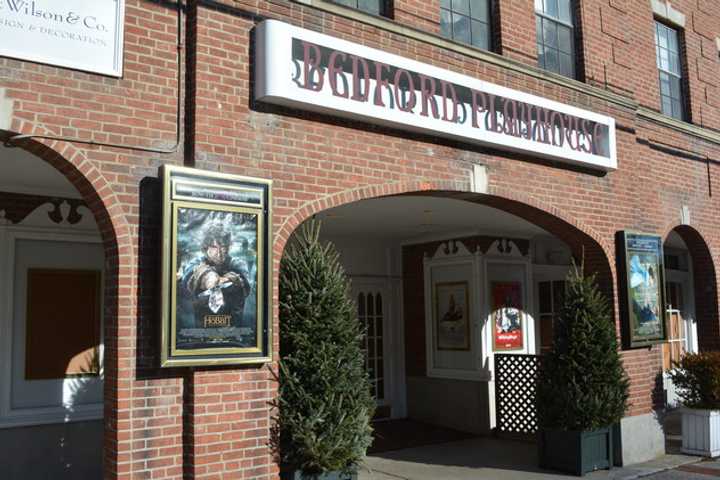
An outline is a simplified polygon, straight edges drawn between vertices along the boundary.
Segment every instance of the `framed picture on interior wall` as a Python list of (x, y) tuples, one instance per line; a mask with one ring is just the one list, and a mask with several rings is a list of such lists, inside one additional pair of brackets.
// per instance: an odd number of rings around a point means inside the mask
[(619, 254), (621, 305), (623, 321), (623, 342), (631, 348), (666, 342), (667, 334), (664, 294), (664, 264), (662, 238), (656, 235), (624, 231), (619, 233), (618, 243)]
[(522, 295), (522, 284), (518, 282), (491, 282), (491, 298), (492, 304), (491, 313), (493, 324), (493, 351), (507, 351), (522, 350), (524, 346), (524, 317)]
[(163, 367), (178, 366), (214, 365), (268, 362), (271, 356), (270, 313), (271, 288), (269, 282), (271, 238), (269, 230), (271, 182), (267, 180), (221, 174), (186, 168), (165, 166), (162, 173), (164, 184), (162, 269), (162, 308), (161, 363)]
[(468, 294), (469, 290), (467, 281), (435, 283), (435, 317), (437, 350), (470, 350), (469, 301)]

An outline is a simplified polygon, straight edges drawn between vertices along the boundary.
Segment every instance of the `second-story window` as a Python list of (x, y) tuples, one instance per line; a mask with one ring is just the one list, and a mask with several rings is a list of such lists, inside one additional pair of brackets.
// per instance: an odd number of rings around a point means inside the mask
[(541, 68), (573, 78), (576, 78), (575, 29), (572, 0), (535, 0), (536, 24), (536, 35), (538, 55), (538, 64)]
[(680, 51), (679, 32), (674, 29), (656, 21), (655, 28), (656, 59), (659, 75), (661, 106), (662, 113), (681, 120), (685, 119), (682, 70)]
[(489, 50), (491, 46), (490, 37), (491, 33), (490, 22), (490, 0), (441, 0), (441, 32), (443, 36), (484, 49)]
[(383, 16), (389, 16), (389, 10), (387, 6), (387, 0), (331, 0), (332, 2), (360, 10), (371, 14)]

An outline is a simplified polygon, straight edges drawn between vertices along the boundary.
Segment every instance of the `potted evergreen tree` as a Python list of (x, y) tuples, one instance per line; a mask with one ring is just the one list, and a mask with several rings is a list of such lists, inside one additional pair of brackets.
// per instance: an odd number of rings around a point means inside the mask
[(357, 478), (356, 467), (372, 441), (371, 421), (375, 407), (361, 345), (364, 333), (358, 321), (354, 304), (349, 295), (349, 283), (333, 245), (319, 241), (320, 224), (314, 221), (302, 227), (283, 257), (280, 268), (280, 362), (277, 424), (278, 442), (283, 479), (343, 480)]
[(625, 373), (618, 350), (615, 325), (611, 317), (606, 299), (597, 288), (594, 276), (584, 277), (582, 266), (574, 265), (567, 277), (564, 300), (556, 326), (553, 346), (550, 352), (542, 359), (537, 392), (537, 406), (539, 425), (539, 458), (541, 467), (555, 469), (578, 475), (582, 475), (593, 470), (611, 468), (613, 463), (612, 426), (622, 418), (627, 408), (629, 382)]
[(720, 456), (720, 352), (714, 351), (694, 354), (686, 354), (674, 367), (669, 373), (672, 380), (677, 389), (678, 395), (683, 406), (681, 413), (682, 431), (682, 452), (697, 455), (712, 457)]

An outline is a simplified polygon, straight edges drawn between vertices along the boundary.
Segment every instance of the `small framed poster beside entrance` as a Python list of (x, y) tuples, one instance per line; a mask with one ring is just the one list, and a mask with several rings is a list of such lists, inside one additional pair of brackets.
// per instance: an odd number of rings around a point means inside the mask
[(270, 227), (271, 181), (165, 165), (163, 169), (162, 309), (161, 362), (162, 367), (180, 366), (219, 365), (268, 362), (271, 358), (270, 305), (270, 258), (271, 244)]
[(620, 285), (620, 305), (623, 321), (623, 341), (626, 347), (635, 348), (665, 342), (667, 335), (664, 294), (664, 263), (662, 239), (660, 236), (626, 231), (618, 232), (618, 265)]
[(518, 282), (492, 282), (491, 289), (493, 332), (493, 351), (507, 351), (522, 350), (524, 346), (524, 329), (522, 297), (522, 284)]

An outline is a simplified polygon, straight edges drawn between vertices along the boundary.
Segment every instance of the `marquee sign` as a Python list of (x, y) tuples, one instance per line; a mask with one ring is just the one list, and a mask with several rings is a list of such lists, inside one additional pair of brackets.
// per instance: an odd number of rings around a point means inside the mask
[(60, 3), (56, 0), (0, 0), (0, 55), (25, 60), (33, 61), (119, 77), (122, 76), (124, 10), (124, 0), (64, 0)]
[(429, 134), (506, 150), (525, 153), (601, 170), (609, 171), (617, 168), (614, 119), (609, 117), (489, 83), (485, 81), (273, 20), (267, 20), (258, 25), (256, 33), (255, 100), (375, 123), (410, 131)]

